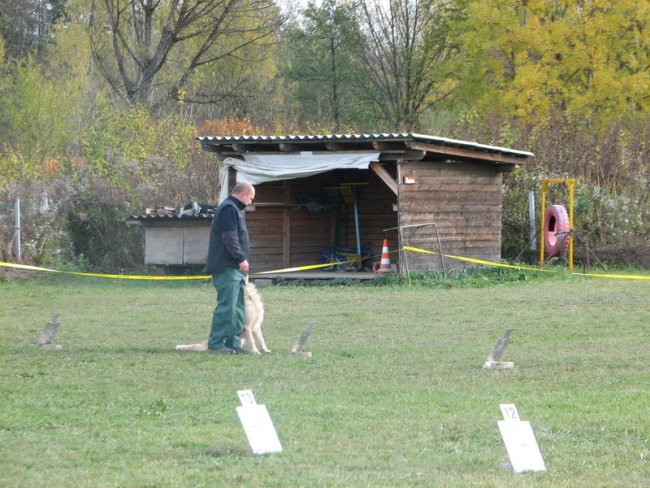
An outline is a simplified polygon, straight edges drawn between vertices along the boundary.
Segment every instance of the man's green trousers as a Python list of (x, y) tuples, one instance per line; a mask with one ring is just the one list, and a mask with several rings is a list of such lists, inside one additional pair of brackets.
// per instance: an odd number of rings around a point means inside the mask
[(224, 347), (237, 348), (241, 347), (240, 335), (244, 327), (245, 300), (244, 293), (246, 282), (246, 274), (234, 268), (227, 268), (225, 271), (212, 275), (213, 284), (217, 292), (217, 304), (214, 310), (208, 344), (208, 348), (216, 350)]

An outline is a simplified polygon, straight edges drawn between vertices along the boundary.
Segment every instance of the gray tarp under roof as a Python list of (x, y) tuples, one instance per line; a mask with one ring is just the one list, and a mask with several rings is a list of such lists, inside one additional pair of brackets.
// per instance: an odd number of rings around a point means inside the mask
[(315, 154), (311, 152), (302, 152), (298, 154), (243, 154), (243, 160), (237, 158), (229, 157), (224, 160), (220, 169), (220, 182), (221, 186), (220, 201), (228, 196), (228, 178), (229, 168), (236, 170), (237, 182), (249, 182), (255, 184), (272, 181), (301, 178), (338, 169), (368, 169), (371, 162), (379, 160), (379, 152), (365, 154), (332, 152)]

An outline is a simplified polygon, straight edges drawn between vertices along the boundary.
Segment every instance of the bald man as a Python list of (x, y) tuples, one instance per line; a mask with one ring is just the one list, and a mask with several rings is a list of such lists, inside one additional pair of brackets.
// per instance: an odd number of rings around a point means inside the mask
[(240, 354), (249, 354), (249, 351), (241, 347), (240, 335), (244, 327), (244, 290), (249, 269), (249, 255), (250, 251), (249, 236), (245, 221), (244, 208), (251, 204), (255, 196), (255, 189), (251, 183), (239, 183), (233, 189), (231, 194), (216, 208), (211, 226), (207, 264), (206, 271), (212, 275), (213, 284), (217, 292), (217, 304), (214, 310), (208, 344), (208, 353), (225, 355)]

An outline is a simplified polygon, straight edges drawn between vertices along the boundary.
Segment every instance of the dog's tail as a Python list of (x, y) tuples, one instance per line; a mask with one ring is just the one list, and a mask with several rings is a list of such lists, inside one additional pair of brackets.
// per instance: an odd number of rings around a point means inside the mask
[(202, 352), (207, 351), (207, 341), (206, 341), (202, 343), (192, 344), (182, 344), (176, 345), (175, 349), (181, 351), (187, 351)]

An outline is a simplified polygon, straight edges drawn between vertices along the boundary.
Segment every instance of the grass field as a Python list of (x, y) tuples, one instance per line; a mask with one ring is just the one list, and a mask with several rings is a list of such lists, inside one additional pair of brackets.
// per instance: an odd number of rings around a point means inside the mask
[[(0, 487), (469, 487), (633, 487), (650, 485), (650, 425), (650, 282), (561, 276), (474, 288), (409, 286), (261, 287), (266, 306), (265, 335), (273, 355), (223, 357), (174, 351), (174, 345), (206, 339), (215, 292), (206, 282), (128, 282), (79, 277), (0, 281)], [(515, 403), (522, 419), (531, 422), (547, 468), (545, 473), (512, 474), (497, 425), (500, 403)], [(251, 387), (258, 402), (267, 405), (284, 449), (280, 454), (252, 456), (235, 410), (239, 403), (237, 390)], [(509, 328), (516, 329), (503, 359), (515, 362), (515, 370), (491, 371), (481, 368), (495, 341)], [(60, 313), (59, 350), (41, 350), (34, 345), (53, 313)], [(312, 321), (315, 329), (306, 346), (313, 358), (290, 357), (289, 352), (299, 334)]]

